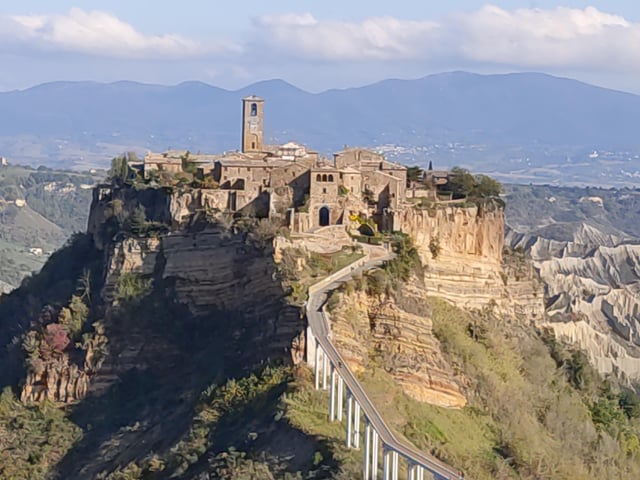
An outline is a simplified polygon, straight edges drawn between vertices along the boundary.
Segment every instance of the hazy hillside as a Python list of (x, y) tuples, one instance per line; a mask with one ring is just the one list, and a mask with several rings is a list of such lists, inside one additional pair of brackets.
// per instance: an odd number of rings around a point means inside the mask
[(605, 235), (617, 237), (611, 240), (600, 238), (593, 238), (589, 243), (601, 244), (620, 243), (624, 240), (640, 239), (640, 224), (637, 219), (640, 214), (640, 189), (608, 189), (593, 187), (577, 188), (542, 185), (533, 186), (519, 185), (507, 185), (505, 194), (506, 208), (505, 214), (507, 223), (510, 227), (519, 232), (559, 241), (575, 241), (575, 232), (586, 224)]
[[(640, 122), (640, 97), (542, 74), (479, 75), (455, 71), (414, 80), (387, 80), (369, 86), (311, 94), (279, 80), (260, 82), (237, 91), (229, 91), (193, 81), (170, 87), (123, 82), (104, 84), (89, 82), (59, 82), (0, 94), (0, 109), (4, 114), (0, 122), (0, 153), (29, 163), (63, 163), (80, 167), (106, 163), (110, 157), (124, 150), (164, 149), (170, 147), (206, 151), (234, 150), (239, 144), (240, 98), (251, 93), (266, 97), (266, 140), (283, 142), (294, 139), (327, 153), (347, 145), (384, 146), (390, 157), (423, 163), (432, 158), (440, 166), (463, 163), (477, 170), (496, 172), (526, 182), (548, 178), (574, 183), (609, 176), (610, 183), (621, 183), (635, 172), (640, 145), (635, 128)], [(567, 169), (556, 169), (568, 156), (575, 179), (567, 175)], [(599, 149), (599, 157), (587, 155)]]
[(91, 197), (91, 187), (103, 178), (104, 173), (88, 174), (56, 170), (15, 166), (0, 167), (0, 292), (18, 284), (27, 275), (41, 268), (49, 253), (61, 247), (73, 232), (85, 231)]

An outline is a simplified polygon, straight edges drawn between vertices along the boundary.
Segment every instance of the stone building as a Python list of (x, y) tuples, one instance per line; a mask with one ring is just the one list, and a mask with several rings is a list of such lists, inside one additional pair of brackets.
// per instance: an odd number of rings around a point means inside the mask
[(318, 153), (294, 142), (278, 145), (264, 145), (264, 99), (250, 95), (242, 100), (242, 123), (241, 150), (219, 154), (191, 154), (185, 151), (169, 151), (161, 154), (149, 153), (144, 160), (144, 174), (147, 179), (152, 170), (180, 173), (186, 162), (193, 164), (201, 178), (212, 177), (214, 188), (203, 188), (202, 197), (208, 200), (206, 207), (238, 212), (253, 208), (253, 213), (262, 216), (285, 216), (292, 231), (303, 232), (325, 226), (348, 223), (353, 218), (374, 220), (380, 230), (398, 230), (399, 213), (407, 206), (406, 199), (407, 172), (404, 166), (388, 161), (383, 155), (363, 148), (347, 148), (334, 154), (332, 160), (320, 157)]

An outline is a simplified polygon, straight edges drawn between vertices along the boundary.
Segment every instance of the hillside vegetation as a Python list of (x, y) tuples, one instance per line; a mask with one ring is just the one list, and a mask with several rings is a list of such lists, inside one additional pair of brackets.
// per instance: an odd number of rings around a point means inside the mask
[(103, 178), (103, 173), (81, 173), (49, 169), (42, 167), (35, 169), (28, 167), (10, 165), (0, 167), (0, 281), (13, 286), (18, 286), (25, 276), (41, 268), (48, 254), (61, 246), (71, 234), (85, 230), (91, 198), (91, 187)]
[[(304, 328), (301, 312), (291, 305), (304, 304), (304, 283), (333, 271), (362, 253), (350, 249), (329, 257), (288, 250), (278, 266), (273, 261), (270, 240), (281, 230), (247, 217), (232, 220), (225, 226), (220, 218), (191, 223), (180, 233), (187, 257), (171, 257), (171, 249), (159, 250), (152, 265), (149, 256), (139, 258), (153, 268), (107, 272), (114, 249), (99, 250), (91, 234), (74, 234), (64, 247), (51, 256), (42, 271), (29, 277), (11, 294), (0, 297), (0, 478), (134, 480), (239, 478), (254, 479), (353, 479), (360, 473), (361, 452), (344, 449), (344, 425), (327, 422), (328, 391), (314, 391), (307, 366), (293, 366), (293, 342)], [(467, 313), (435, 298), (410, 299), (400, 295), (423, 269), (418, 251), (408, 236), (394, 235), (395, 260), (350, 282), (329, 298), (329, 310), (337, 316), (344, 296), (356, 291), (375, 300), (405, 302), (413, 315), (430, 319), (445, 359), (469, 403), (459, 410), (441, 408), (409, 399), (390, 374), (398, 357), (381, 345), (371, 347), (361, 379), (384, 418), (400, 435), (476, 479), (543, 479), (640, 478), (640, 401), (634, 393), (596, 375), (583, 354), (558, 343), (549, 335), (529, 324), (500, 319), (491, 308)], [(27, 375), (35, 376), (54, 360), (69, 371), (74, 366), (91, 379), (89, 395), (54, 405), (47, 400), (31, 406), (18, 401)], [(153, 241), (176, 241), (177, 234), (163, 237), (157, 223), (147, 219), (142, 205), (118, 214), (111, 200), (100, 243), (150, 255)], [(213, 253), (202, 262), (216, 263), (210, 275), (189, 285), (187, 300), (206, 281), (229, 278), (210, 295), (212, 304), (198, 316), (176, 295), (188, 270), (164, 276), (161, 271), (171, 261), (182, 264), (202, 247), (204, 233), (216, 233)], [(285, 329), (287, 324), (269, 321), (286, 319), (290, 312), (295, 319), (285, 347), (271, 350), (262, 347), (276, 345), (266, 333)], [(250, 288), (240, 282), (263, 274), (267, 288)], [(362, 334), (368, 334), (373, 318), (366, 317)], [(429, 246), (434, 259), (439, 253), (438, 245)]]
[(605, 478), (633, 479), (640, 477), (640, 401), (636, 395), (599, 376), (590, 366), (585, 355), (555, 342), (552, 337), (527, 325), (506, 322), (487, 310), (483, 312), (465, 312), (441, 300), (430, 298), (422, 306), (424, 314), (431, 316), (435, 335), (439, 339), (448, 362), (453, 365), (468, 397), (468, 405), (460, 410), (451, 410), (417, 402), (407, 397), (393, 381), (382, 363), (361, 378), (384, 415), (395, 423), (396, 430), (417, 445), (462, 470), (472, 479), (555, 479), (559, 480)]

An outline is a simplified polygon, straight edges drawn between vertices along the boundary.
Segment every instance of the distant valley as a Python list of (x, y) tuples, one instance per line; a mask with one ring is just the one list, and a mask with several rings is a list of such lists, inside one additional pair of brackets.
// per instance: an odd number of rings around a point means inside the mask
[(23, 278), (33, 272), (39, 271), (50, 253), (60, 248), (73, 233), (85, 230), (91, 199), (91, 190), (94, 185), (105, 177), (105, 172), (82, 173), (44, 168), (34, 169), (30, 167), (12, 166), (0, 166), (0, 293), (19, 285)]
[(302, 142), (328, 156), (345, 144), (375, 147), (393, 160), (426, 166), (430, 160), (436, 169), (460, 165), (492, 175), (506, 183), (618, 186), (635, 186), (640, 176), (640, 140), (636, 134), (640, 118), (640, 97), (543, 74), (478, 75), (458, 71), (413, 80), (386, 80), (369, 86), (311, 94), (280, 80), (260, 82), (234, 92), (191, 81), (172, 87), (124, 82), (105, 84), (89, 82), (56, 82), (18, 91), (0, 93), (0, 155), (16, 163), (82, 169), (107, 166), (112, 157), (124, 151), (164, 150), (168, 147), (210, 152), (233, 150), (239, 147), (240, 98), (253, 93), (266, 98), (266, 140), (271, 143)]

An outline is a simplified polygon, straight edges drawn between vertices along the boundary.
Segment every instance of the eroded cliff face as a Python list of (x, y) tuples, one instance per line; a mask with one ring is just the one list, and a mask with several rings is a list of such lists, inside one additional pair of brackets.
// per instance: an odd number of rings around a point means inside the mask
[(632, 382), (640, 381), (640, 245), (617, 244), (618, 239), (610, 235), (601, 234), (594, 227), (586, 226), (576, 231), (572, 242), (559, 242), (538, 237), (509, 232), (506, 240), (514, 246), (527, 248), (545, 284), (545, 295), (548, 318), (543, 324), (551, 328), (559, 338), (569, 342), (586, 351), (593, 365), (603, 374), (613, 374)]
[(291, 351), (294, 340), (303, 330), (303, 320), (298, 309), (287, 306), (284, 301), (285, 293), (278, 279), (271, 246), (265, 252), (253, 246), (244, 233), (235, 233), (220, 225), (211, 225), (199, 231), (175, 231), (157, 238), (145, 239), (128, 238), (114, 243), (108, 257), (104, 296), (108, 303), (117, 302), (118, 285), (124, 275), (133, 273), (149, 278), (166, 288), (166, 294), (188, 308), (190, 314), (196, 317), (205, 317), (213, 313), (220, 316), (219, 321), (232, 321), (238, 323), (233, 330), (233, 339), (239, 339), (249, 330), (253, 331), (248, 347), (251, 353), (263, 358), (278, 358), (289, 356), (291, 361), (299, 358), (299, 353)]
[(401, 219), (401, 226), (403, 231), (411, 236), (419, 250), (426, 264), (431, 257), (430, 245), (434, 242), (440, 246), (439, 256), (463, 258), (469, 257), (482, 260), (488, 269), (499, 267), (501, 262), (504, 243), (504, 217), (502, 208), (497, 206), (487, 207), (470, 206), (466, 207), (454, 205), (439, 208), (425, 209), (413, 208), (405, 211)]
[(464, 207), (455, 205), (429, 209), (412, 209), (405, 212), (401, 221), (402, 229), (412, 237), (424, 264), (424, 294), (441, 297), (454, 303), (459, 307), (471, 309), (481, 309), (488, 306), (497, 307), (502, 314), (509, 316), (540, 317), (544, 315), (541, 286), (536, 280), (534, 272), (522, 262), (505, 261), (503, 257), (505, 228), (503, 208), (490, 204), (484, 207), (472, 206)]
[(408, 395), (416, 400), (450, 408), (462, 408), (467, 402), (453, 374), (452, 368), (443, 358), (438, 340), (434, 337), (428, 308), (423, 300), (426, 292), (413, 280), (404, 286), (402, 295), (397, 298), (370, 296), (360, 290), (341, 294), (339, 306), (330, 314), (332, 335), (338, 348), (351, 369), (357, 373), (365, 373), (370, 367), (372, 362), (388, 371)]
[[(100, 337), (92, 333), (93, 343), (102, 338), (108, 346), (98, 365), (94, 365), (91, 343), (81, 352), (71, 351), (76, 340), (31, 363), (22, 390), (22, 401), (37, 402), (46, 399), (63, 403), (75, 403), (87, 395), (100, 396), (134, 371), (173, 370), (172, 366), (191, 362), (190, 354), (210, 358), (212, 372), (247, 368), (265, 361), (301, 362), (304, 355), (304, 320), (299, 309), (285, 303), (286, 293), (278, 277), (272, 242), (253, 233), (250, 225), (222, 224), (201, 214), (201, 198), (194, 200), (194, 193), (183, 194), (150, 188), (139, 192), (127, 188), (117, 189), (104, 187), (95, 190), (88, 231), (102, 255), (100, 280), (93, 292), (92, 311), (88, 323), (100, 318)], [(149, 234), (136, 234), (126, 231), (131, 214), (141, 206), (145, 209), (146, 223), (154, 227)], [(51, 320), (41, 322), (34, 332), (34, 342), (47, 346), (46, 328), (57, 328), (65, 341), (65, 326), (56, 322), (58, 309)], [(195, 352), (184, 350), (191, 342)], [(93, 332), (89, 326), (83, 330)]]

